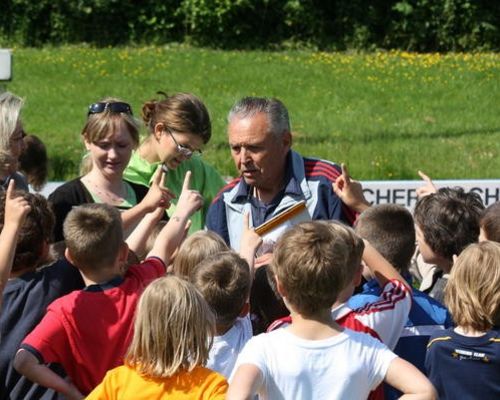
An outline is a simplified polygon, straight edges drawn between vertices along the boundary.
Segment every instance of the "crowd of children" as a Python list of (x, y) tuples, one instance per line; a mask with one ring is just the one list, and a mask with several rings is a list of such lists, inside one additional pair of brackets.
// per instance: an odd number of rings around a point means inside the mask
[[(216, 233), (204, 230), (188, 235), (191, 219), (204, 205), (202, 194), (192, 188), (192, 172), (187, 171), (167, 222), (164, 203), (145, 215), (128, 236), (125, 232), (123, 219), (116, 207), (98, 202), (71, 207), (62, 223), (63, 247), (50, 246), (56, 220), (50, 204), (42, 195), (16, 190), (14, 178), (0, 195), (0, 399), (275, 399), (497, 399), (500, 393), (500, 202), (485, 209), (478, 195), (455, 187), (438, 189), (430, 185), (417, 202), (413, 215), (406, 208), (393, 204), (371, 206), (364, 200), (360, 183), (351, 179), (345, 166), (332, 188), (344, 203), (359, 213), (354, 229), (336, 221), (305, 221), (288, 228), (277, 241), (267, 272), (253, 264), (262, 239), (249, 225), (249, 215), (245, 215), (238, 255)], [(276, 305), (276, 320), (264, 327), (255, 308), (255, 297), (262, 303), (268, 294), (259, 291), (258, 279), (269, 279)], [(152, 181), (162, 181), (159, 168)]]

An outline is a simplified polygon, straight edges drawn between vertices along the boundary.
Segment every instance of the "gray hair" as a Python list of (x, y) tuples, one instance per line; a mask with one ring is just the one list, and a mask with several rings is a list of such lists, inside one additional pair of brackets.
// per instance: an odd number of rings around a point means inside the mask
[(24, 102), (21, 98), (9, 92), (0, 93), (0, 150), (10, 152), (10, 140), (12, 135), (15, 131), (21, 109)]
[(235, 117), (242, 118), (252, 117), (259, 113), (265, 113), (268, 117), (271, 133), (278, 136), (286, 132), (290, 132), (291, 128), (288, 111), (284, 104), (279, 100), (275, 98), (247, 97), (244, 97), (233, 105), (228, 115), (228, 123), (230, 123)]

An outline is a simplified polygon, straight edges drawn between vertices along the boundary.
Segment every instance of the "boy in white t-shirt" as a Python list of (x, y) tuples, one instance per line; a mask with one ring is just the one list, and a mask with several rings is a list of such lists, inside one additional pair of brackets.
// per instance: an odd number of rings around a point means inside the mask
[(271, 268), (276, 281), (276, 286), (292, 316), (292, 322), (287, 328), (256, 336), (249, 341), (238, 358), (230, 383), (227, 399), (249, 399), (257, 393), (263, 398), (276, 399), (300, 398), (327, 399), (364, 398), (384, 380), (404, 393), (417, 394), (423, 399), (435, 399), (435, 390), (424, 375), (409, 363), (397, 357), (383, 344), (368, 335), (342, 328), (332, 317), (331, 308), (342, 291), (349, 285), (360, 264), (364, 245), (350, 228), (330, 222), (316, 221), (298, 224), (283, 234), (274, 250), (274, 258)]
[(220, 373), (228, 379), (231, 374), (237, 357), (243, 347), (252, 336), (252, 327), (249, 315), (249, 297), (251, 285), (251, 275), (248, 263), (233, 251), (225, 251), (209, 257), (196, 266), (190, 273), (189, 279), (202, 294), (216, 316), (216, 334), (209, 355), (207, 367)]

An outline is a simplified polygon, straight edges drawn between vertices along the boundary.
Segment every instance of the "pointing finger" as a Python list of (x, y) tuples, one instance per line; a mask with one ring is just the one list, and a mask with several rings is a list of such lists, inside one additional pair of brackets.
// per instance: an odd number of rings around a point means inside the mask
[(344, 175), (344, 179), (346, 183), (347, 184), (348, 184), (352, 181), (351, 180), (348, 169), (346, 164), (342, 163), (341, 165), (342, 173), (343, 177)]
[(421, 178), (423, 180), (427, 182), (431, 182), (431, 178), (421, 171), (419, 169), (418, 174)]
[(15, 187), (15, 183), (14, 179), (10, 179), (10, 181), (9, 181), (6, 193), (6, 198), (8, 199), (12, 199), (16, 196), (14, 196)]
[(187, 171), (185, 175), (185, 176), (182, 189), (183, 191), (185, 190), (189, 190), (190, 186), (191, 175), (191, 171)]
[(244, 220), (243, 225), (245, 229), (248, 229), (249, 227), (249, 214), (250, 213), (246, 212), (243, 217)]
[(159, 165), (156, 170), (153, 176), (152, 183), (154, 185), (160, 186), (162, 182), (162, 178), (164, 177), (164, 173), (161, 165)]

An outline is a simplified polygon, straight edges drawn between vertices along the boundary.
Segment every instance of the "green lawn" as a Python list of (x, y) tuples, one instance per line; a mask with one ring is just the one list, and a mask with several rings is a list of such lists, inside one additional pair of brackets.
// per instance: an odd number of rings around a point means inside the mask
[(221, 51), (174, 46), (168, 47), (119, 48), (97, 49), (83, 46), (72, 47), (14, 50), (14, 78), (6, 87), (26, 99), (24, 120), (27, 131), (38, 135), (48, 144), (52, 165), (51, 180), (74, 177), (83, 149), (79, 136), (84, 123), (88, 104), (106, 96), (120, 97), (132, 104), (135, 114), (139, 116), (140, 104), (154, 95), (156, 91), (190, 91), (200, 96), (206, 103), (213, 119), (213, 137), (203, 155), (225, 175), (234, 175), (235, 171), (226, 145), (225, 118), (233, 102), (244, 95), (273, 96), (280, 98), (289, 108), (294, 134), (294, 147), (303, 154), (347, 163), (353, 175), (360, 179), (418, 179), (416, 172), (420, 168), (435, 178), (500, 178), (500, 54), (419, 54), (399, 52), (380, 52), (368, 54), (322, 53), (306, 51), (273, 52)]

